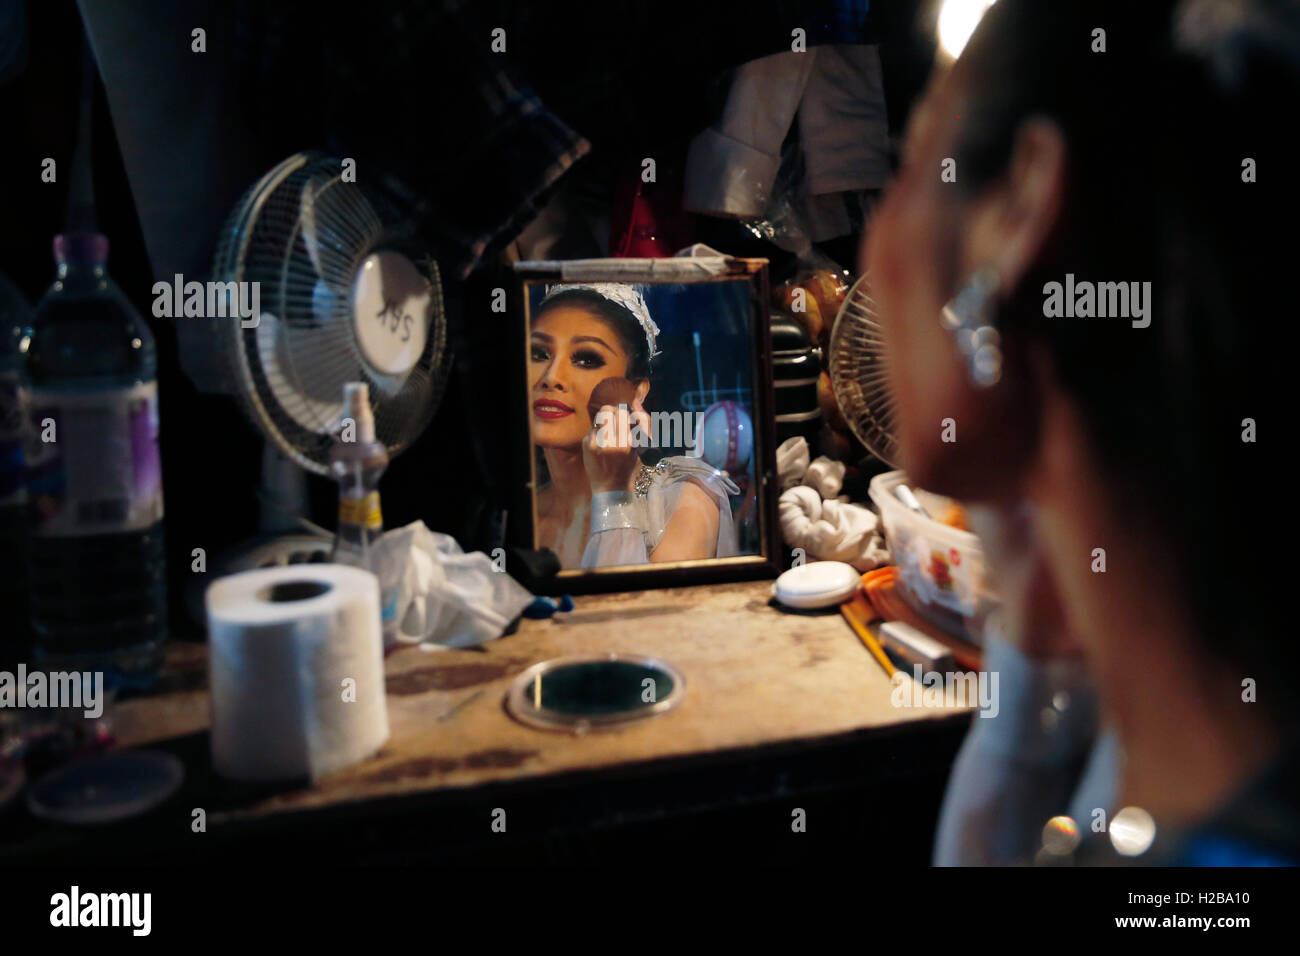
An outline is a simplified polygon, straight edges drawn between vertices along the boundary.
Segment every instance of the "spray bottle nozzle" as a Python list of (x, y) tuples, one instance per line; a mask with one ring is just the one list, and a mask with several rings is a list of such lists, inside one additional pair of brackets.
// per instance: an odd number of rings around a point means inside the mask
[(367, 384), (360, 382), (349, 382), (344, 384), (344, 417), (352, 419), (356, 424), (356, 440), (362, 443), (370, 443), (375, 441), (375, 427), (373, 413), (370, 403)]

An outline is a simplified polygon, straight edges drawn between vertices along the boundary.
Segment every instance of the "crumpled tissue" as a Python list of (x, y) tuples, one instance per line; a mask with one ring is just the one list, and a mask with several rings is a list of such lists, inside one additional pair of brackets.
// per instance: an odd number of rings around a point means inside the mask
[(421, 520), (385, 533), (372, 546), (372, 568), (380, 579), (381, 592), (394, 606), (395, 627), (385, 628), (385, 642), (430, 643), (447, 647), (472, 646), (496, 639), (532, 601), (534, 596), (482, 552), (465, 553), (452, 536), (430, 530)]

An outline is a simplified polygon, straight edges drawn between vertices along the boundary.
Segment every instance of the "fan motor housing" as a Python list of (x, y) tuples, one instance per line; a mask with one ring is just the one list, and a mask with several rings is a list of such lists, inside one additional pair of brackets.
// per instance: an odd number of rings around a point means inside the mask
[(358, 346), (367, 362), (383, 375), (404, 375), (413, 367), (423, 353), (428, 336), (428, 313), (432, 295), (428, 282), (410, 259), (398, 251), (383, 249), (368, 255), (357, 271), (353, 286), (353, 323)]

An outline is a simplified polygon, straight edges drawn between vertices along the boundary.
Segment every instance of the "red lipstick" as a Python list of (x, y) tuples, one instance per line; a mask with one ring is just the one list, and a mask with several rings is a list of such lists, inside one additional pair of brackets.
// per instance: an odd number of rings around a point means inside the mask
[(573, 414), (574, 410), (571, 406), (554, 399), (543, 398), (535, 401), (533, 406), (536, 417), (546, 420), (554, 420)]

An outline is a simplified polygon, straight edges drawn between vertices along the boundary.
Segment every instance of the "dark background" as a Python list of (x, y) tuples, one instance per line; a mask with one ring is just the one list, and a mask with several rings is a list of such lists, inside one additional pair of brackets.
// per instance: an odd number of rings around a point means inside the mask
[[(184, 738), (165, 743), (199, 773), (166, 809), (133, 827), (74, 834), (12, 814), (0, 819), (0, 858), (17, 865), (119, 861), (244, 866), (249, 858), (339, 863), (608, 863), (639, 855), (662, 865), (693, 856), (747, 864), (836, 862), (840, 874), (927, 863), (943, 782), (966, 725), (957, 721), (905, 739), (891, 733), (861, 735), (793, 753), (781, 749), (643, 774), (637, 767), (618, 779), (585, 781), (566, 776), (513, 794), (511, 839), (478, 838), (480, 812), (500, 799), (493, 791), (449, 795), (446, 805), (395, 805), (363, 819), (300, 818), (292, 828), (281, 819), (213, 843), (176, 842), (173, 816), (211, 796), (203, 740)], [(660, 158), (660, 182), (669, 182), (690, 138), (712, 120), (732, 66), (789, 47), (789, 23), (807, 23), (810, 43), (843, 38), (844, 25), (814, 16), (817, 5), (750, 0), (746, 3), (578, 2), (520, 8), (507, 3), (467, 3), (466, 16), (530, 38), (511, 63), (553, 112), (589, 140), (593, 151), (565, 177), (566, 187), (611, 204), (619, 181), (649, 153)], [(111, 240), (110, 271), (152, 329), (158, 345), (163, 460), (172, 594), (180, 597), (194, 546), (214, 554), (254, 533), (262, 440), (228, 397), (200, 394), (182, 371), (174, 325), (149, 313), (156, 273), (150, 263), (102, 84), (94, 98), (94, 175), (99, 227)], [(420, 518), (472, 550), (493, 547), (511, 491), (511, 450), (502, 442), (474, 441), (511, 413), (504, 386), (521, 318), (489, 311), (493, 288), (515, 288), (509, 269), (490, 261), (463, 282), (442, 269), (456, 365), (438, 413), (424, 435), (392, 464), (382, 486), (385, 523), (392, 528)], [(0, 86), (0, 178), (0, 267), (34, 304), (53, 278), (50, 240), (64, 225), (77, 120), (82, 57), (80, 19), (74, 0), (33, 0), (28, 5), (28, 63), (24, 72)], [(382, 17), (390, 0), (368, 0), (362, 9), (230, 0), (231, 22), (209, 24), (209, 50), (228, 43), (238, 50), (249, 140), (231, 143), (232, 159), (255, 171), (230, 198), (296, 149), (343, 146), (356, 130), (332, 122), (320, 34), (333, 17), (339, 30), (356, 29), (359, 16)], [(881, 43), (891, 127), (898, 133), (931, 68), (933, 27), (922, 14), (933, 0), (893, 0), (871, 9), (860, 38)], [(388, 147), (434, 163), (455, 145), (455, 130), (440, 125), (439, 82), (459, 69), (455, 61), (428, 63), (428, 75), (376, 71), (373, 87), (426, 111), (430, 121)], [(695, 239), (734, 255), (771, 258), (773, 282), (791, 275), (794, 257), (731, 223), (700, 218)], [(313, 519), (332, 528), (335, 490), (330, 482), (312, 477)], [(860, 236), (824, 244), (823, 252), (852, 269)], [(805, 838), (788, 834), (791, 804), (805, 807), (816, 824)], [(173, 635), (200, 636), (178, 601), (173, 610)], [(48, 155), (59, 160), (59, 182), (40, 183), (40, 163)], [(494, 187), (470, 177), (455, 186), (471, 198)], [(195, 195), (217, 188), (195, 177)], [(137, 17), (150, 3), (123, 2)]]
[[(638, 2), (613, 5), (578, 1), (520, 9), (509, 3), (468, 3), (463, 16), (531, 39), (513, 46), (512, 67), (532, 85), (548, 108), (591, 142), (593, 151), (569, 173), (566, 182), (597, 197), (613, 197), (616, 180), (650, 151), (660, 157), (661, 182), (725, 94), (727, 71), (740, 62), (789, 47), (789, 22), (808, 24), (810, 43), (844, 38), (845, 23), (819, 13), (835, 4), (751, 2), (708, 5)], [(158, 342), (163, 464), (169, 563), (174, 582), (188, 570), (190, 549), (203, 546), (210, 555), (251, 535), (256, 527), (261, 439), (229, 398), (198, 393), (181, 369), (173, 324), (149, 314), (154, 280), (102, 85), (97, 83), (94, 104), (94, 175), (99, 227), (111, 240), (110, 272), (147, 320)], [(491, 262), (462, 282), (443, 271), (456, 365), (435, 419), (420, 440), (393, 462), (382, 486), (386, 527), (423, 519), (431, 528), (453, 534), (467, 551), (495, 546), (508, 493), (509, 449), (472, 438), (507, 413), (501, 381), (517, 319), (488, 311), (493, 287), (514, 288), (508, 269)], [(0, 267), (34, 304), (53, 278), (50, 240), (63, 227), (76, 131), (82, 57), (80, 17), (73, 0), (37, 0), (28, 3), (28, 61), (25, 71), (0, 86), (0, 174), (6, 186), (0, 204)], [(335, 145), (349, 133), (332, 117), (318, 37), (334, 15), (315, 5), (231, 1), (236, 26), (212, 24), (209, 49), (228, 35), (249, 70), (246, 119), (255, 132), (253, 141), (238, 144), (261, 171), (298, 149)], [(871, 6), (860, 38), (881, 43), (891, 126), (900, 131), (929, 70), (933, 53), (932, 2), (896, 0)], [(454, 131), (438, 128), (438, 78), (456, 71), (455, 62), (428, 63), (428, 76), (375, 76), (375, 88), (418, 99), (431, 120), (391, 149), (419, 152), (436, 163), (439, 150), (454, 149)], [(700, 219), (697, 239), (735, 255), (770, 257), (774, 282), (793, 270), (792, 256), (729, 222)], [(311, 478), (313, 520), (333, 527), (334, 488), (329, 481)], [(852, 268), (859, 237), (845, 237), (824, 246), (833, 259)], [(41, 160), (50, 155), (60, 162), (58, 183), (40, 182)], [(467, 195), (493, 188), (491, 182), (458, 182)], [(366, 3), (370, 16), (382, 16), (387, 0)], [(194, 626), (177, 612), (175, 632)], [(151, 4), (123, 3), (137, 15)]]

